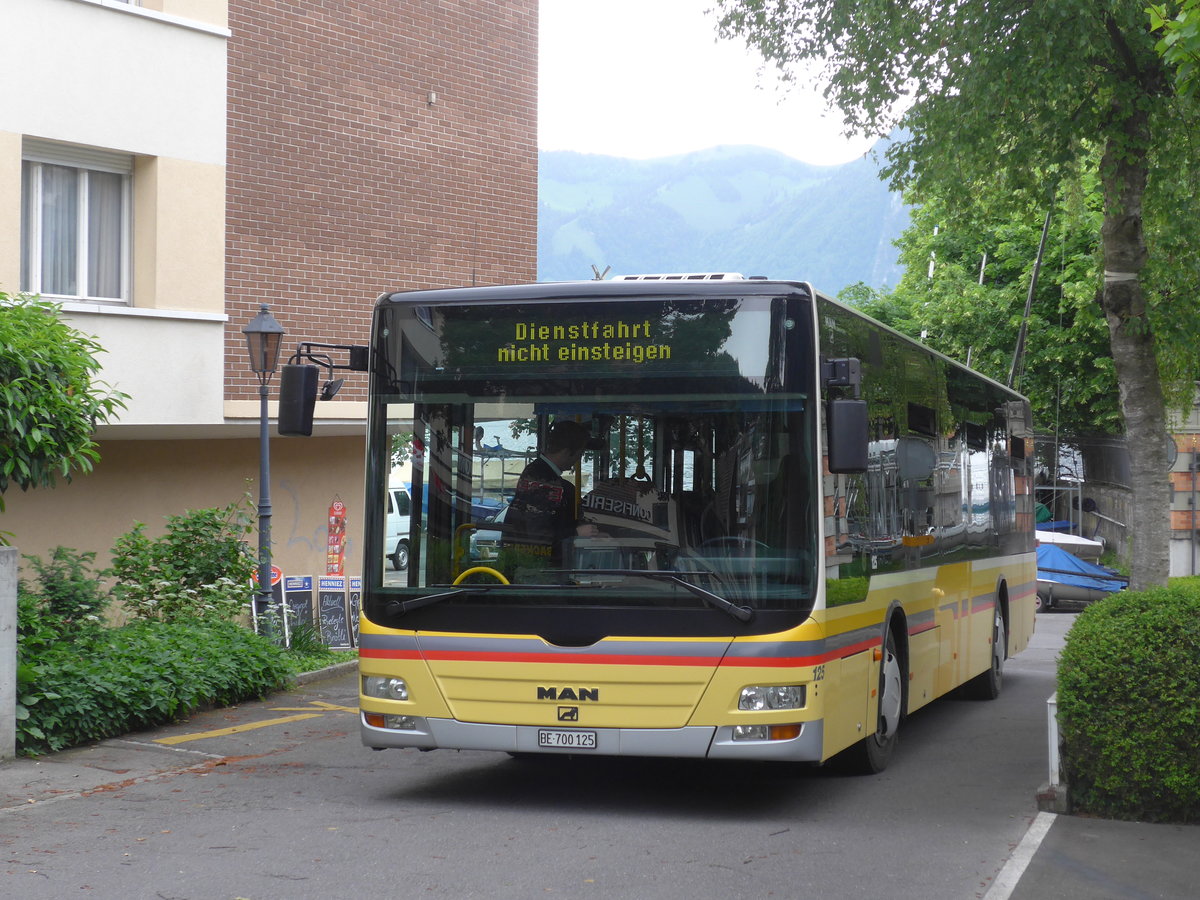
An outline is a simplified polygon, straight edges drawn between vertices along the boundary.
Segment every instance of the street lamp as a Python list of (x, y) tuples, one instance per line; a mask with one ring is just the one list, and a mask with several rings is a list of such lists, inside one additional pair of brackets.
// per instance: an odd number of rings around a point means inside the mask
[(263, 304), (254, 319), (244, 328), (252, 371), (257, 375), (260, 387), (260, 491), (258, 505), (259, 529), (259, 545), (258, 596), (255, 602), (255, 612), (263, 617), (265, 634), (271, 634), (270, 617), (265, 615), (270, 611), (272, 598), (272, 570), (270, 540), (270, 522), (272, 511), (270, 495), (269, 469), (268, 384), (277, 367), (284, 330), (271, 314), (267, 305)]

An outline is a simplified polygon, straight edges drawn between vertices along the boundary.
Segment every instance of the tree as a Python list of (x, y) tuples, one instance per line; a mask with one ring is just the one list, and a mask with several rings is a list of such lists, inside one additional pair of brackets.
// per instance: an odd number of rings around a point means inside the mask
[(24, 489), (54, 486), (58, 477), (70, 482), (74, 472), (89, 472), (99, 457), (92, 435), (97, 424), (111, 420), (129, 396), (93, 380), (100, 367), (95, 357), (103, 348), (61, 320), (58, 305), (24, 294), (10, 296), (0, 291), (0, 511), (4, 511), (3, 494), (12, 484)]
[(1183, 0), (1177, 4), (1153, 4), (1148, 9), (1152, 30), (1164, 32), (1161, 40), (1156, 44), (1156, 48), (1168, 65), (1174, 67), (1176, 88), (1180, 94), (1195, 97), (1200, 88), (1200, 0)]
[[(941, 197), (932, 197), (911, 211), (911, 224), (898, 241), (905, 274), (890, 293), (862, 292), (847, 296), (863, 311), (911, 336), (1003, 383), (1010, 378), (1046, 211), (1033, 209), (1002, 216), (976, 207), (953, 214)], [(1036, 424), (1068, 441), (1121, 431), (1117, 388), (1105, 324), (1093, 299), (1100, 201), (1097, 191), (1078, 190), (1073, 184), (1056, 196), (1047, 234), (1045, 256), (1030, 308), (1028, 334), (1012, 386), (1029, 396)]]
[[(1165, 583), (1168, 563), (1167, 405), (1164, 384), (1143, 276), (1150, 257), (1144, 228), (1147, 202), (1169, 208), (1180, 199), (1181, 179), (1195, 158), (1196, 106), (1175, 94), (1171, 74), (1157, 51), (1144, 4), (1133, 0), (1058, 0), (1054, 3), (996, 3), (991, 0), (930, 0), (914, 5), (885, 0), (720, 0), (720, 31), (725, 37), (741, 36), (789, 75), (800, 65), (823, 60), (827, 97), (844, 115), (849, 131), (896, 136), (886, 151), (885, 177), (919, 197), (940, 195), (952, 209), (970, 207), (982, 187), (995, 207), (1045, 207), (1059, 180), (1087, 174), (1097, 180), (1102, 198), (1096, 295), (1105, 317), (1129, 448), (1133, 491), (1131, 587)], [(1183, 307), (1181, 297), (1196, 295), (1194, 282), (1187, 292), (1165, 291), (1153, 300)], [(1169, 320), (1182, 321), (1182, 307)]]

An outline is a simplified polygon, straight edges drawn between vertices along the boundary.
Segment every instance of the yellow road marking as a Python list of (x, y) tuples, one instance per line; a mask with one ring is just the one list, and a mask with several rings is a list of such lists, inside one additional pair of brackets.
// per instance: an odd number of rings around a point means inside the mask
[(324, 713), (316, 712), (265, 720), (203, 732), (175, 736), (167, 738), (157, 739), (153, 742), (166, 745), (170, 745), (208, 738), (224, 736), (278, 724), (298, 721), (322, 716)]
[(337, 705), (321, 701), (311, 701), (309, 705), (302, 707), (275, 707), (269, 708), (273, 711), (310, 711), (315, 707), (324, 710), (354, 712), (358, 712), (358, 707), (349, 707)]

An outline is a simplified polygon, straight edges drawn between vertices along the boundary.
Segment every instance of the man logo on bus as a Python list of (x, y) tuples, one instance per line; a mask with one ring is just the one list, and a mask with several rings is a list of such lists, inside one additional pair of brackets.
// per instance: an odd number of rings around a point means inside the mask
[(558, 707), (558, 721), (569, 722), (575, 722), (579, 721), (579, 707)]
[(551, 700), (585, 702), (590, 701), (599, 702), (599, 688), (576, 688), (566, 687), (562, 688), (537, 686), (537, 700)]

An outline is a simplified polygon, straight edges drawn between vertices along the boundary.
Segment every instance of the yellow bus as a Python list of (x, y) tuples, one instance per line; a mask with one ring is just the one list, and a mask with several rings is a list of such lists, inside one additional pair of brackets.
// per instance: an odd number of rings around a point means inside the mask
[[(360, 624), (361, 736), (367, 748), (474, 749), (523, 754), (635, 755), (822, 763), (838, 755), (857, 771), (878, 772), (887, 765), (907, 715), (956, 688), (987, 699), (1000, 693), (1005, 658), (1025, 648), (1034, 628), (1035, 588), (1031, 416), (1025, 398), (800, 283), (718, 274), (625, 277), (607, 281), (398, 292), (380, 296), (372, 318), (364, 585)], [(530, 531), (542, 512), (528, 490), (534, 471), (553, 462), (555, 432), (585, 436), (581, 458), (555, 464), (555, 496), (567, 497), (570, 531)], [(402, 572), (384, 564), (387, 493), (401, 448), (411, 452), (408, 564)]]

